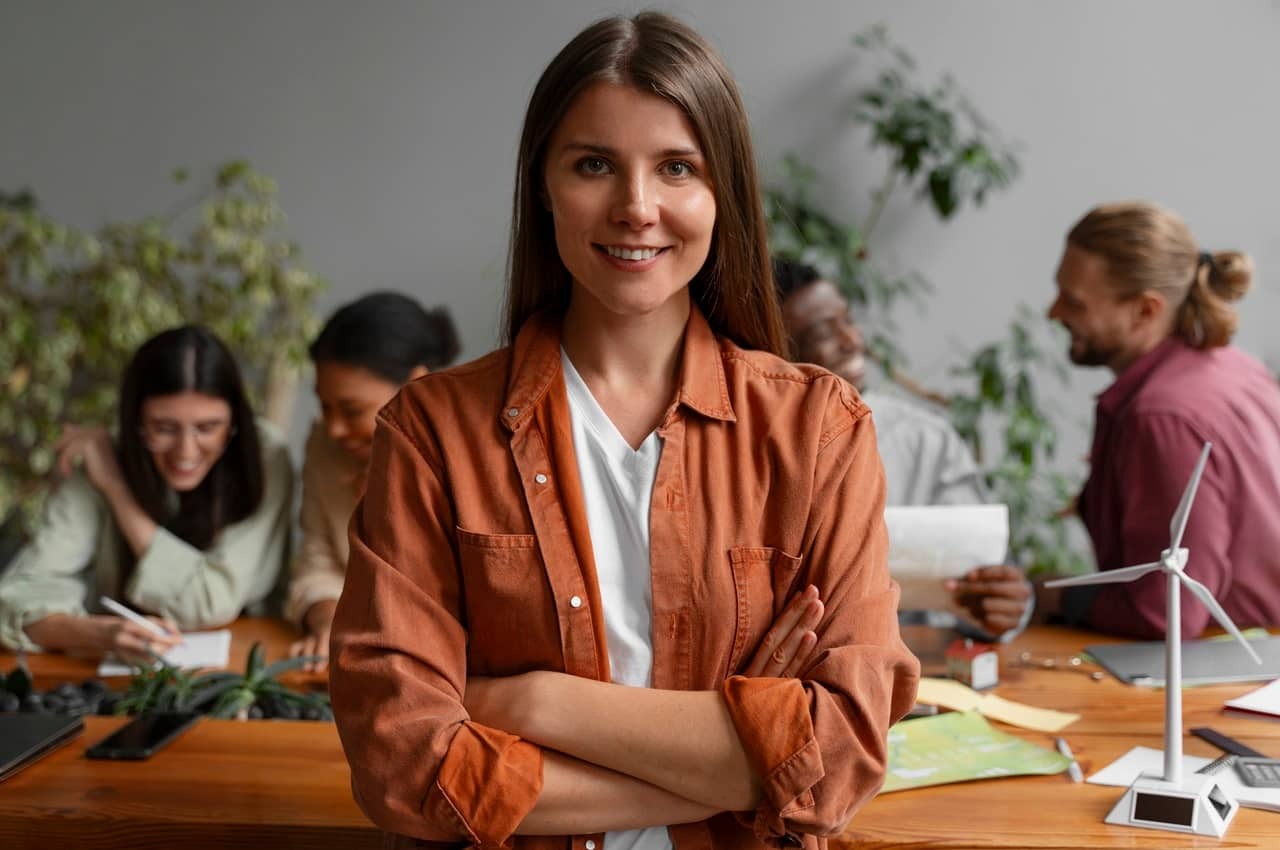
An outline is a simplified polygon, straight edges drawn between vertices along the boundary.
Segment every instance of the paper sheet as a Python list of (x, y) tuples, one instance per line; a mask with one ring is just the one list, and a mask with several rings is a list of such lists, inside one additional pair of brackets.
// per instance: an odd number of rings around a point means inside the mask
[[(164, 660), (171, 666), (182, 668), (222, 668), (228, 666), (231, 640), (231, 630), (221, 630), (183, 633), (183, 642), (164, 655)], [(131, 675), (134, 671), (133, 667), (113, 659), (107, 659), (102, 662), (96, 672), (99, 677)]]
[(1252, 691), (1238, 698), (1226, 700), (1224, 705), (1228, 707), (1254, 713), (1280, 718), (1280, 679), (1276, 679), (1267, 685)]
[[(1127, 787), (1142, 773), (1158, 776), (1163, 774), (1163, 751), (1141, 746), (1132, 749), (1115, 761), (1087, 779), (1088, 783), (1108, 786)], [(1228, 767), (1215, 774), (1222, 788), (1245, 807), (1280, 812), (1280, 789), (1251, 787), (1243, 783), (1233, 769)], [(1212, 760), (1183, 754), (1183, 773), (1192, 773)]]
[(1060, 773), (1072, 762), (1055, 751), (1036, 745), (994, 729), (976, 712), (946, 714), (901, 722), (890, 728), (888, 737), (889, 755), (886, 779), (881, 793), (955, 782), (1020, 775)]
[(941, 706), (956, 711), (967, 711), (976, 710), (986, 717), (1026, 729), (1048, 732), (1057, 732), (1079, 719), (1079, 715), (1031, 706), (1002, 698), (993, 694), (982, 694), (957, 681), (926, 676), (920, 680), (917, 696), (917, 702)]
[(890, 573), (902, 588), (901, 609), (948, 609), (952, 604), (950, 595), (943, 586), (942, 579), (957, 577), (977, 566), (1002, 563), (1007, 555), (1009, 537), (1008, 510), (1006, 505), (962, 505), (958, 506), (898, 506), (885, 508), (885, 517), (890, 539), (888, 562)]

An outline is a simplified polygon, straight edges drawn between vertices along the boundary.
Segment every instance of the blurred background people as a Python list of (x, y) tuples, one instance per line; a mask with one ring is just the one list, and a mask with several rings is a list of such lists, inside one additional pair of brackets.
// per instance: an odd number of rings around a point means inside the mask
[[(59, 442), (57, 465), (64, 479), (48, 499), (41, 524), (0, 580), (0, 641), (9, 648), (110, 652), (127, 659), (146, 659), (148, 652), (163, 652), (180, 640), (175, 632), (225, 625), (247, 610), (261, 615), (281, 573), (290, 535), (293, 471), (287, 446), (273, 427), (255, 418), (244, 394), (240, 373), (232, 354), (216, 336), (200, 326), (186, 326), (161, 333), (140, 346), (123, 376), (116, 436), (97, 426), (67, 425)], [(98, 601), (101, 595), (113, 597), (161, 622), (170, 633), (161, 637), (128, 620), (104, 613)]]
[[(343, 584), (348, 553), (347, 527), (353, 510), (364, 489), (366, 471), (377, 413), (405, 383), (450, 364), (459, 352), (458, 335), (449, 313), (443, 307), (427, 311), (409, 296), (392, 292), (371, 293), (339, 308), (327, 322), (309, 349), (316, 376), (315, 390), (321, 407), (321, 418), (313, 425), (305, 450), (300, 521), (302, 538), (294, 563), (285, 608), (285, 616), (303, 627), (304, 637), (292, 645), (291, 654), (327, 656), (331, 621)], [(327, 661), (307, 665), (312, 670), (325, 670)]]

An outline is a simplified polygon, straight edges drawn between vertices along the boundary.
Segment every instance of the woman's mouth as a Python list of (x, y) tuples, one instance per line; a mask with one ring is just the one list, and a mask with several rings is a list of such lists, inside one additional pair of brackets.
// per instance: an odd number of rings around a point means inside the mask
[(608, 262), (616, 268), (628, 271), (644, 271), (656, 264), (660, 256), (670, 249), (664, 247), (660, 248), (649, 246), (625, 246), (596, 244), (592, 246), (605, 257)]

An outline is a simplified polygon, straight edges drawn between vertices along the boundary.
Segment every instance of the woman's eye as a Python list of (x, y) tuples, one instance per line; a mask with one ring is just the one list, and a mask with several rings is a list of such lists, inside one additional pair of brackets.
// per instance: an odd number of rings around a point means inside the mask
[(608, 172), (608, 165), (606, 161), (599, 157), (588, 157), (579, 161), (578, 166), (578, 170), (582, 173), (590, 175), (596, 175)]
[(689, 163), (682, 161), (674, 161), (666, 164), (666, 170), (669, 176), (680, 178), (691, 176), (693, 173), (693, 168)]

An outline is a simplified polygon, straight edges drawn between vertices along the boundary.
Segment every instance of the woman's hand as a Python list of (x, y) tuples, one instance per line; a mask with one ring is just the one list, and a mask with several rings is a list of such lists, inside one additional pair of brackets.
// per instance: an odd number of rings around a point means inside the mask
[(821, 620), (824, 608), (816, 587), (811, 585), (793, 599), (775, 620), (741, 674), (748, 677), (770, 677), (787, 678), (799, 676), (818, 640), (813, 630)]
[(290, 645), (290, 657), (307, 656), (323, 656), (320, 660), (308, 663), (302, 668), (308, 672), (327, 672), (331, 628), (337, 604), (337, 600), (323, 600), (310, 605), (303, 619), (305, 633), (304, 637)]
[(63, 426), (62, 434), (55, 447), (58, 468), (64, 478), (71, 476), (75, 463), (82, 462), (86, 476), (96, 489), (104, 493), (123, 484), (123, 476), (119, 467), (111, 439), (106, 429), (97, 426), (85, 427), (69, 424)]
[(993, 635), (998, 636), (1018, 626), (1027, 607), (1031, 602), (1031, 586), (1020, 570), (1011, 565), (1001, 564), (973, 569), (959, 579), (947, 580), (946, 586), (957, 603), (968, 611), (984, 630)]
[(152, 616), (145, 618), (166, 630), (164, 635), (157, 634), (127, 619), (111, 616), (94, 616), (89, 618), (96, 627), (98, 645), (103, 651), (112, 653), (126, 662), (149, 665), (154, 661), (152, 655), (162, 655), (182, 642), (182, 637), (176, 624), (171, 619)]

